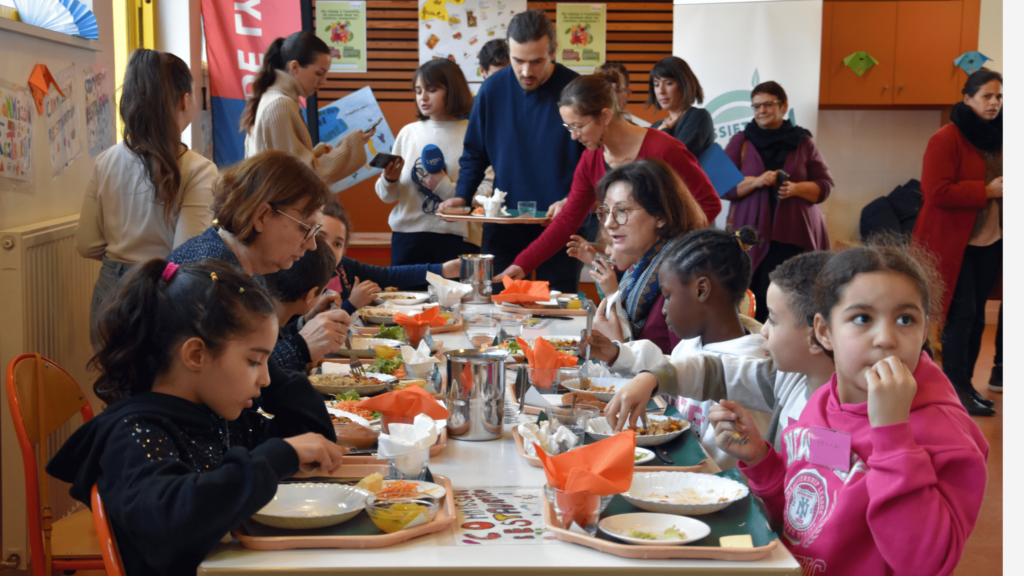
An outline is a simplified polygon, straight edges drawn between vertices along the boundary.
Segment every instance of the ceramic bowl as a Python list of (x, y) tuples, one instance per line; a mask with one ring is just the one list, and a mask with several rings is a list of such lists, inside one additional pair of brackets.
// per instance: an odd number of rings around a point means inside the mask
[(628, 492), (621, 495), (634, 506), (646, 511), (691, 516), (707, 514), (719, 511), (744, 498), (749, 494), (748, 486), (733, 480), (713, 475), (687, 472), (642, 472), (634, 474), (631, 486)]
[(364, 509), (367, 497), (373, 496), (368, 491), (348, 485), (328, 483), (279, 484), (277, 492), (272, 500), (253, 516), (254, 520), (269, 526), (288, 529), (304, 529), (319, 528), (339, 524), (352, 518)]
[[(690, 426), (689, 422), (683, 420), (683, 428), (679, 431), (668, 434), (654, 435), (636, 435), (636, 445), (643, 447), (657, 446), (668, 442), (678, 437), (686, 431)], [(588, 421), (588, 434), (597, 439), (603, 439), (611, 437), (615, 434), (605, 417), (598, 417)], [(648, 421), (654, 421), (659, 420), (664, 421), (668, 417), (656, 415), (647, 415)], [(682, 420), (681, 418), (673, 417), (676, 420)]]
[[(698, 520), (676, 515), (649, 513), (631, 513), (606, 517), (599, 522), (598, 527), (604, 533), (631, 544), (653, 546), (664, 546), (681, 545), (697, 541), (709, 535), (711, 530), (708, 525)], [(655, 535), (659, 539), (653, 540), (631, 537), (628, 534), (631, 529)], [(683, 534), (683, 538), (663, 538), (666, 530), (674, 527)]]

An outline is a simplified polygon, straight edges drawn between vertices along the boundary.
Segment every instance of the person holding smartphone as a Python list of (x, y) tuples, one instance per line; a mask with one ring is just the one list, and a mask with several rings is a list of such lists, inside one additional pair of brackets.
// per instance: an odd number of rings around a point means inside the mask
[(732, 138), (725, 151), (745, 177), (743, 181), (722, 197), (729, 202), (728, 227), (736, 231), (746, 225), (755, 229), (764, 242), (749, 251), (754, 270), (750, 286), (755, 298), (757, 320), (763, 324), (767, 318), (766, 293), (770, 282), (769, 275), (778, 265), (803, 252), (829, 249), (829, 239), (824, 218), (817, 205), (828, 197), (834, 183), (828, 167), (813, 141), (809, 131), (792, 123), (786, 116), (789, 110), (786, 92), (777, 82), (769, 81), (758, 85), (751, 92), (754, 120)]

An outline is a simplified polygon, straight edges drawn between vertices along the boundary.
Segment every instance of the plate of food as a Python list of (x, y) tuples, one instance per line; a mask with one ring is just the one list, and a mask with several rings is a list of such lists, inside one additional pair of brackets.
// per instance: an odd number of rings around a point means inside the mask
[(387, 390), (387, 383), (398, 379), (393, 376), (379, 373), (368, 373), (362, 376), (350, 374), (319, 374), (310, 376), (309, 379), (315, 389), (324, 394), (334, 395), (344, 393), (351, 390), (361, 395), (373, 394)]
[[(648, 427), (636, 429), (636, 445), (644, 447), (657, 446), (675, 439), (690, 427), (690, 423), (684, 419), (655, 415), (647, 415)], [(604, 416), (588, 420), (588, 434), (599, 440), (611, 437), (616, 434), (608, 423)]]
[(564, 351), (577, 351), (579, 347), (580, 341), (579, 336), (569, 335), (551, 335), (547, 336), (540, 336), (549, 342), (557, 349)]
[(429, 298), (429, 294), (421, 292), (412, 292), (387, 291), (377, 293), (374, 298), (374, 304), (382, 305), (387, 302), (393, 304), (410, 306), (420, 304), (426, 302)]
[(746, 497), (749, 493), (748, 486), (731, 479), (715, 475), (687, 472), (634, 472), (630, 490), (620, 495), (635, 506), (646, 511), (690, 516), (707, 514), (719, 511), (733, 503)]
[(634, 464), (643, 464), (652, 461), (656, 456), (654, 452), (640, 447), (635, 448)]
[(525, 356), (522, 352), (518, 343), (516, 340), (506, 340), (499, 345), (500, 348), (508, 352), (511, 358), (516, 362), (525, 362)]
[[(367, 421), (370, 426), (379, 426), (380, 423), (381, 413), (364, 409), (357, 406), (357, 404), (362, 398), (353, 390), (349, 390), (343, 393), (336, 394), (334, 400), (325, 402), (329, 412), (333, 409), (339, 412), (351, 414), (359, 417)], [(331, 417), (333, 422), (334, 416)]]
[(695, 519), (675, 515), (652, 513), (630, 513), (606, 517), (598, 523), (598, 528), (607, 535), (631, 544), (655, 546), (681, 545), (697, 541), (711, 534), (711, 528), (705, 523)]
[(273, 527), (288, 529), (311, 529), (335, 525), (346, 521), (354, 517), (365, 508), (365, 502), (372, 494), (368, 491), (353, 486), (331, 483), (294, 483), (292, 484), (280, 484), (273, 499), (252, 517), (258, 522)]
[(350, 353), (354, 353), (357, 357), (366, 359), (381, 357), (392, 358), (400, 353), (401, 346), (407, 344), (400, 340), (381, 338), (366, 337), (354, 335), (351, 338), (351, 349), (342, 347), (338, 353), (344, 357), (349, 357)]
[(364, 323), (371, 324), (395, 324), (394, 315), (398, 310), (390, 308), (380, 307), (368, 307), (357, 310), (356, 314), (361, 318)]
[(446, 491), (444, 487), (430, 482), (422, 481), (398, 480), (384, 480), (382, 489), (376, 493), (378, 496), (390, 493), (405, 492), (418, 492), (441, 498), (446, 495)]
[(610, 402), (616, 392), (628, 383), (631, 379), (623, 378), (600, 377), (598, 378), (590, 378), (590, 387), (585, 390), (580, 388), (580, 383), (578, 378), (567, 380), (560, 383), (566, 388), (575, 392), (587, 392), (595, 395), (600, 402)]

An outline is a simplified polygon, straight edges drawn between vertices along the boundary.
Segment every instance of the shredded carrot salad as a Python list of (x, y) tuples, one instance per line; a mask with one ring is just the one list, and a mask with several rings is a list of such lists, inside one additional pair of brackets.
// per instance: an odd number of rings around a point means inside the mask
[(368, 420), (372, 420), (373, 418), (371, 411), (361, 408), (356, 407), (357, 401), (345, 400), (334, 403), (332, 407), (338, 410), (357, 415)]
[(399, 492), (420, 492), (417, 483), (401, 480), (389, 481), (389, 484), (376, 494), (380, 495)]

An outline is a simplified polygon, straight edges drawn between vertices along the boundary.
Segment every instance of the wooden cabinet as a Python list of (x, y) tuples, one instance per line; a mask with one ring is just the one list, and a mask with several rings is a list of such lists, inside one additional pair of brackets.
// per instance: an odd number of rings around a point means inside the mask
[[(959, 99), (959, 91), (968, 76), (952, 62), (963, 52), (977, 49), (977, 31), (981, 0), (914, 0), (884, 1), (838, 0), (825, 3), (823, 13), (821, 82), (820, 103), (824, 105), (851, 106), (920, 105), (951, 105)], [(843, 58), (858, 51), (865, 51), (880, 62), (860, 76), (844, 65)]]

